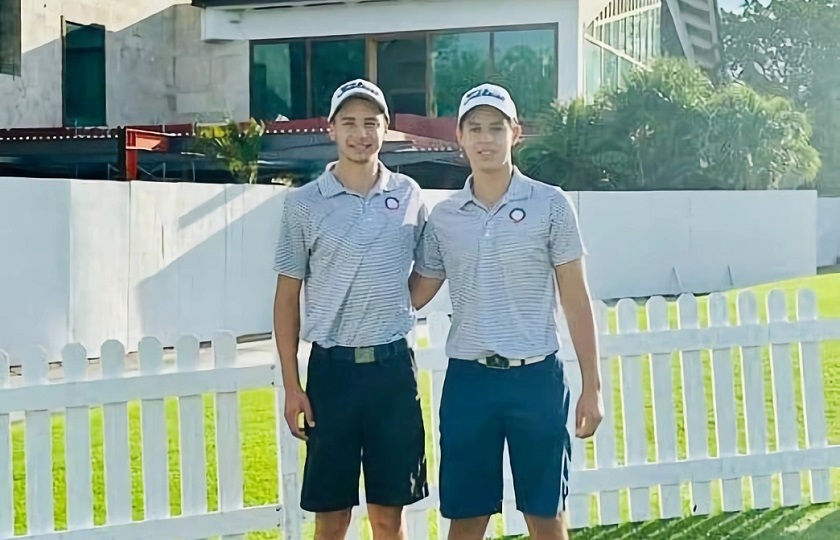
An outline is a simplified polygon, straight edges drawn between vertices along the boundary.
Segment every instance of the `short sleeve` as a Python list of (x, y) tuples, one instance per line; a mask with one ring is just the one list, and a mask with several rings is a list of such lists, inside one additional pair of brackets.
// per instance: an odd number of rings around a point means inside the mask
[(433, 279), (446, 280), (446, 274), (439, 239), (434, 226), (434, 221), (428, 220), (424, 228), (421, 239), (418, 246), (418, 254), (415, 266), (415, 271), (421, 276)]
[(281, 218), (281, 226), (279, 239), (276, 248), (274, 269), (278, 274), (297, 279), (303, 280), (305, 276), (308, 262), (308, 252), (305, 239), (305, 207), (297, 200), (290, 195), (286, 199)]
[(582, 258), (585, 253), (584, 247), (579, 227), (578, 217), (573, 205), (565, 194), (560, 194), (552, 199), (550, 211), (549, 236), (549, 248), (552, 265), (557, 266)]
[(421, 198), (414, 232), (414, 241), (415, 247), (414, 256), (415, 262), (420, 260), (422, 253), (422, 245), (424, 234), (424, 232), (428, 218), (428, 208)]

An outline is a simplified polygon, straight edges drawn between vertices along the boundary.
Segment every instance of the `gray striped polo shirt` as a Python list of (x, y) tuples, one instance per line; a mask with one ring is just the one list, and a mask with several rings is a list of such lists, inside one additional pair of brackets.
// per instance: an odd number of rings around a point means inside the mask
[(432, 208), (424, 233), (416, 270), (425, 277), (448, 279), (452, 309), (452, 326), (446, 343), (446, 353), (451, 358), (471, 360), (496, 354), (510, 358), (523, 358), (551, 354), (559, 349), (556, 318), (560, 309), (556, 289), (555, 266), (580, 258), (585, 254), (575, 209), (563, 191), (524, 176), (516, 168), (508, 192), (493, 208), (487, 208), (473, 197), (470, 178), (464, 188)]
[(374, 188), (365, 196), (348, 191), (328, 169), (315, 181), (288, 192), (281, 221), (282, 227), (275, 257), (275, 272), (304, 281), (305, 315), (301, 330), (301, 339), (328, 347), (337, 345), (359, 347), (388, 343), (403, 337), (413, 328), (414, 320), (408, 288), (408, 279), (426, 220), (427, 209), (421, 200), (421, 189), (415, 181), (404, 175), (391, 172), (380, 163), (380, 177)]

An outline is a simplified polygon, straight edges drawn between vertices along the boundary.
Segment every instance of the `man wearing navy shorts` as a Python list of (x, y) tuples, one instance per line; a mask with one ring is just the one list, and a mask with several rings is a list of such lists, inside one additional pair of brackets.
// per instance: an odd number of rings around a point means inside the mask
[[(407, 176), (389, 171), (378, 158), (389, 119), (388, 107), (380, 89), (368, 81), (356, 80), (341, 86), (334, 94), (329, 119), (339, 158), (317, 180), (287, 193), (275, 263), (278, 276), (274, 310), (274, 325), (286, 394), (285, 417), (292, 434), (306, 441), (307, 450), (300, 507), (315, 514), (315, 540), (337, 540), (345, 538), (353, 507), (359, 504), (359, 478), (363, 467), (367, 507), (375, 540), (405, 540), (402, 508), (428, 496), (424, 431), (414, 358), (405, 338), (414, 325), (407, 281), (427, 216), (418, 184)], [(297, 357), (299, 339), (312, 343), (305, 392), (300, 383)], [(301, 329), (299, 297), (305, 283), (305, 323)]]
[(515, 105), (506, 89), (485, 83), (464, 94), (459, 108), (457, 136), (473, 170), (463, 189), (434, 207), (424, 230), (420, 256), (411, 281), (412, 301), (418, 310), (433, 298), (445, 279), (449, 279), (453, 321), (446, 348), (450, 359), (440, 405), (440, 502), (442, 515), (452, 520), (449, 540), (482, 540), (491, 514), (501, 512), (503, 495), (503, 449), (507, 440), (518, 509), (524, 514), (532, 537), (541, 540), (568, 539), (563, 513), (568, 492), (571, 443), (566, 424), (571, 401), (562, 363), (556, 356), (559, 346), (555, 314), (558, 307), (564, 311), (584, 382), (576, 410), (576, 435), (581, 438), (592, 437), (603, 416), (596, 332), (583, 262), (584, 250), (575, 210), (563, 191), (524, 176), (512, 163), (512, 149), (522, 136)]

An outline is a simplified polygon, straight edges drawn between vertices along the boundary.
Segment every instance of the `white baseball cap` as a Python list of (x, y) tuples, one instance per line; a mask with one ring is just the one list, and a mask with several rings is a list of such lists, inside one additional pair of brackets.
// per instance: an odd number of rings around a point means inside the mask
[(461, 100), (458, 113), (458, 121), (459, 125), (465, 115), (474, 108), (484, 105), (492, 107), (498, 110), (511, 120), (517, 120), (518, 118), (516, 106), (510, 94), (505, 88), (493, 84), (485, 83), (473, 88), (465, 93)]
[(356, 79), (340, 86), (334, 93), (332, 97), (330, 113), (327, 121), (331, 121), (341, 106), (346, 100), (354, 97), (359, 98), (367, 99), (373, 102), (381, 109), (385, 116), (386, 120), (390, 121), (390, 116), (387, 104), (383, 93), (380, 88), (371, 82), (363, 79)]

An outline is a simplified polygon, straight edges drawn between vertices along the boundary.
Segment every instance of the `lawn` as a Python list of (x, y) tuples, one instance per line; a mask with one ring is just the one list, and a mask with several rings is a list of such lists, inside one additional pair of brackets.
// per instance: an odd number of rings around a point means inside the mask
[[(761, 512), (749, 511), (726, 515), (718, 513), (710, 517), (694, 517), (677, 520), (587, 529), (574, 534), (575, 540), (594, 539), (758, 538), (770, 540), (793, 539), (840, 539), (840, 504), (790, 509), (777, 509)], [(273, 396), (271, 389), (246, 392), (240, 397), (245, 501), (246, 506), (268, 504), (277, 500), (277, 477)], [(760, 311), (764, 317), (763, 299), (770, 288), (781, 288), (787, 293), (791, 316), (795, 313), (795, 291), (802, 286), (816, 290), (820, 316), (840, 318), (840, 273), (753, 288), (759, 296)], [(840, 344), (832, 342), (823, 348), (824, 373), (829, 443), (840, 444), (840, 391), (836, 390), (840, 376)], [(63, 438), (64, 419), (58, 414), (53, 419), (53, 461), (56, 525), (62, 529), (66, 522), (65, 469)], [(97, 409), (91, 414), (95, 519), (97, 524), (104, 523), (105, 505), (101, 411)], [(143, 515), (140, 408), (132, 403), (129, 412), (134, 518), (141, 519)], [(170, 450), (170, 498), (174, 515), (180, 512), (179, 458), (177, 401), (167, 401), (167, 422)], [(16, 525), (18, 535), (25, 531), (25, 469), (23, 449), (23, 426), (18, 424), (13, 429)], [(217, 509), (214, 419), (212, 398), (205, 399), (209, 506), (211, 510)], [(623, 453), (620, 400), (614, 399), (619, 461)], [(768, 435), (771, 449), (775, 444), (772, 401), (768, 398)], [(713, 429), (714, 414), (710, 407), (709, 449), (713, 456), (716, 451), (716, 440)], [(675, 395), (681, 392), (677, 355), (673, 358)], [(646, 418), (650, 441), (653, 433), (652, 411), (648, 400)], [(678, 454), (685, 456), (685, 442), (680, 423), (678, 434)], [(249, 534), (250, 539), (277, 538), (276, 531)], [(743, 415), (739, 416), (739, 448), (744, 448)], [(706, 402), (711, 403), (711, 384), (706, 364)], [(801, 406), (797, 406), (801, 439), (805, 439)], [(840, 502), (839, 479), (832, 473), (836, 501)], [(741, 386), (737, 354), (734, 358), (736, 387)], [(737, 291), (727, 294), (733, 318)], [(705, 324), (706, 299), (700, 299), (701, 324)], [(612, 361), (613, 382), (620, 381), (617, 361)], [(427, 390), (424, 394), (424, 406), (428, 421), (430, 413)], [(794, 367), (795, 387), (799, 400), (798, 369)], [(681, 399), (675, 399), (677, 416), (682, 416)], [(676, 319), (676, 305), (670, 305), (672, 325)], [(714, 505), (719, 508), (719, 493), (713, 488)], [(658, 502), (655, 492), (651, 499), (655, 516)], [(742, 407), (742, 396), (736, 388), (736, 404)], [(645, 326), (644, 307), (640, 306), (640, 323)], [(622, 501), (623, 516), (627, 518), (627, 503), (625, 497)], [(748, 485), (744, 482), (745, 501), (749, 502)], [(648, 454), (652, 460), (655, 449), (651, 443)], [(592, 464), (592, 448), (589, 444), (588, 461)], [(770, 371), (768, 365), (766, 375), (768, 393)], [(428, 390), (428, 378), (423, 378), (424, 387)], [(777, 501), (778, 486), (774, 484), (774, 492)], [(685, 513), (690, 514), (686, 498)], [(647, 374), (644, 385), (651, 384)], [(432, 441), (430, 436), (428, 442), (430, 453)]]

